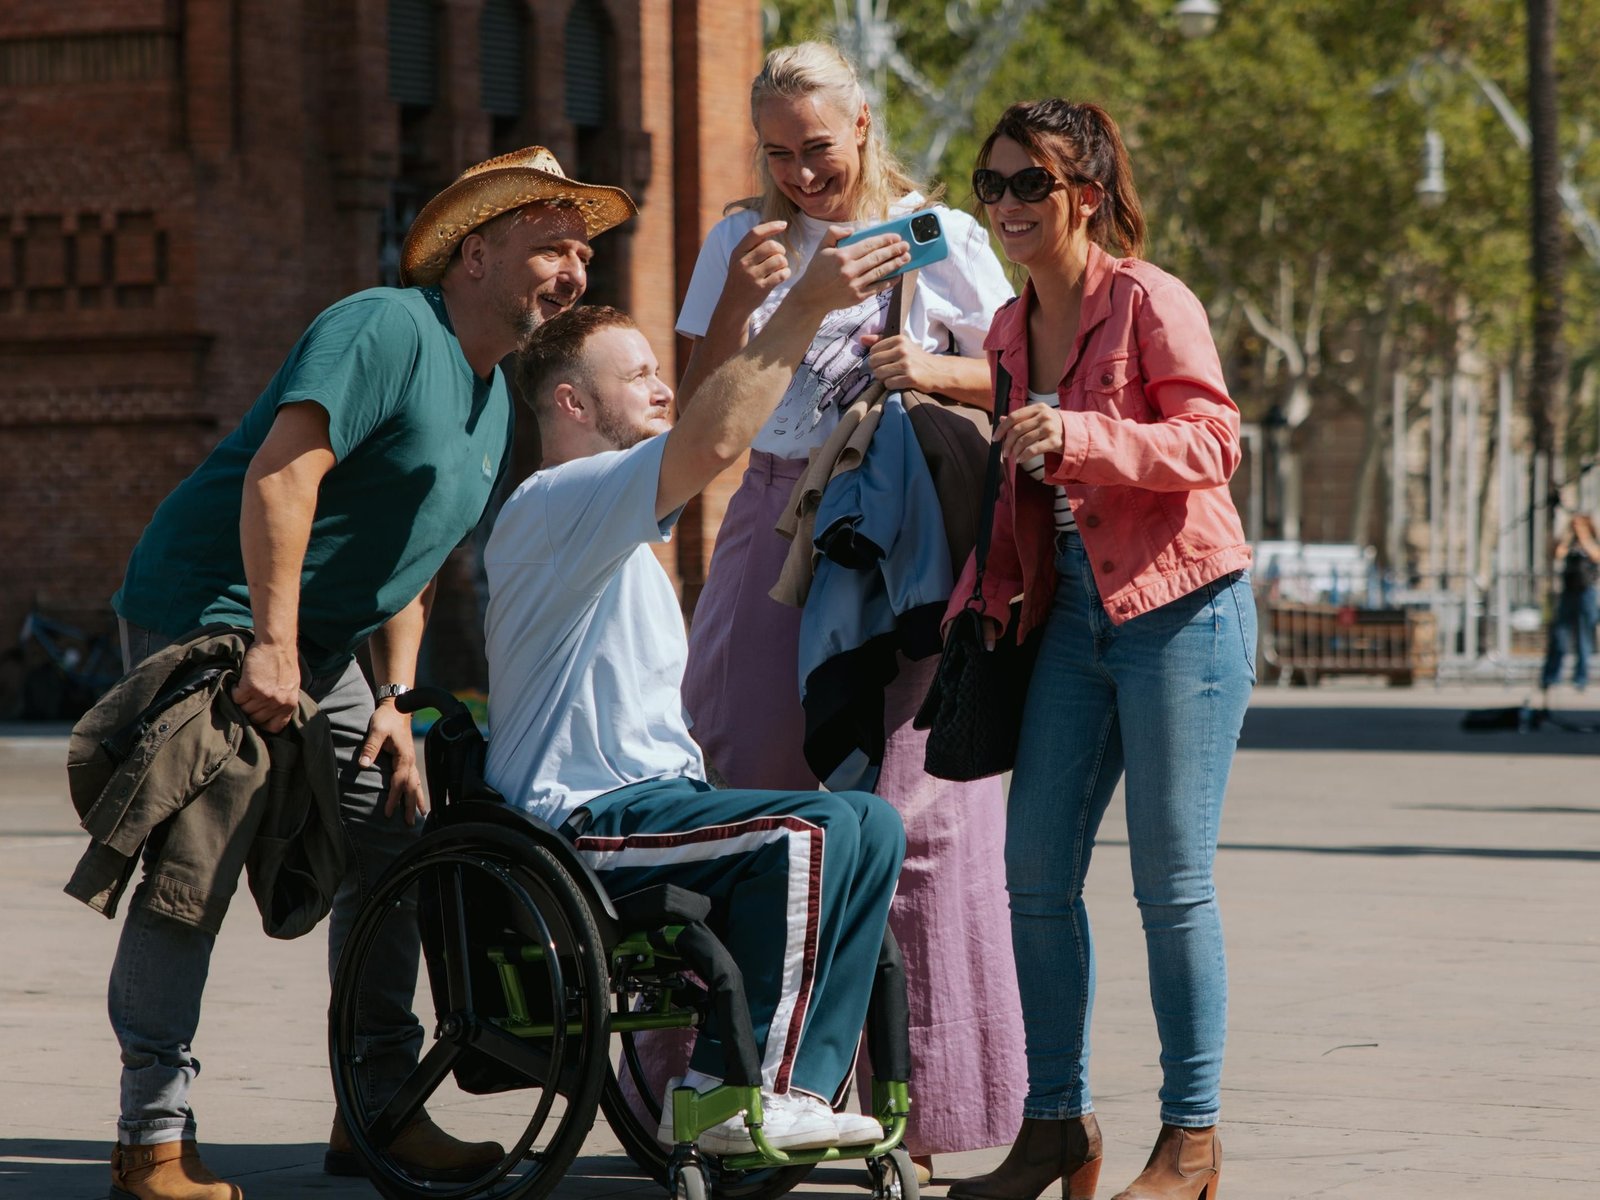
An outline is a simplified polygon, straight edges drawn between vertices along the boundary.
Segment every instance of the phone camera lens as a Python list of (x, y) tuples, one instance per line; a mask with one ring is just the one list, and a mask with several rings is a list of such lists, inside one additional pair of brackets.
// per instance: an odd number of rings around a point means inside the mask
[(913, 240), (920, 244), (929, 242), (938, 238), (940, 231), (938, 218), (932, 214), (924, 214), (913, 218), (910, 225)]

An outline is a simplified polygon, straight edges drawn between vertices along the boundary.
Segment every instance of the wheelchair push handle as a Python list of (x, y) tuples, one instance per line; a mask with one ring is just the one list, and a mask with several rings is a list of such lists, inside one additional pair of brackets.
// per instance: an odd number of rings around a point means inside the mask
[(469, 710), (463, 702), (447, 690), (438, 687), (424, 686), (405, 691), (395, 698), (395, 707), (400, 713), (411, 714), (423, 709), (435, 709), (444, 717), (467, 714)]

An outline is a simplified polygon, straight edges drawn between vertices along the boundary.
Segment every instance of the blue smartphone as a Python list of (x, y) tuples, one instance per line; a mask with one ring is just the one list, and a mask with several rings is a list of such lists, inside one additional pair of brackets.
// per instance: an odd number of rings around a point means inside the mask
[(876, 235), (888, 233), (898, 233), (910, 248), (910, 261), (891, 274), (889, 278), (939, 262), (948, 256), (949, 249), (941, 220), (937, 212), (930, 210), (919, 210), (856, 232), (842, 239), (838, 245), (845, 245)]

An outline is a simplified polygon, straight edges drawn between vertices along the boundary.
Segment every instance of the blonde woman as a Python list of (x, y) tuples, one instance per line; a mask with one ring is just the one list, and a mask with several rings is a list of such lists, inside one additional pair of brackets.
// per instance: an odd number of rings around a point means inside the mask
[[(899, 336), (882, 337), (887, 296), (835, 313), (821, 330), (773, 417), (757, 437), (741, 485), (729, 504), (692, 626), (684, 698), (696, 735), (714, 768), (734, 787), (809, 789), (818, 785), (802, 753), (804, 722), (796, 683), (800, 613), (769, 598), (789, 546), (773, 529), (810, 452), (826, 440), (843, 408), (873, 379), (989, 408), (990, 378), (981, 347), (993, 312), (1013, 295), (986, 236), (971, 216), (940, 207), (951, 255), (921, 271)], [(998, 780), (957, 786), (930, 778), (922, 770), (925, 736), (910, 727), (934, 665), (904, 662), (886, 697), (887, 748), (877, 790), (899, 810), (907, 827), (908, 851), (891, 922), (908, 964), (916, 1099), (906, 1147), (931, 1176), (931, 1155), (1003, 1144), (1017, 1133), (1023, 1069), (1020, 1007), (1012, 971), (1007, 910), (1000, 869), (1004, 808)], [(762, 327), (832, 227), (860, 228), (930, 203), (892, 155), (852, 68), (834, 47), (812, 41), (772, 51), (751, 88), (759, 195), (734, 203), (703, 245), (676, 329), (696, 343), (679, 392), (680, 409), (694, 405), (696, 385)]]

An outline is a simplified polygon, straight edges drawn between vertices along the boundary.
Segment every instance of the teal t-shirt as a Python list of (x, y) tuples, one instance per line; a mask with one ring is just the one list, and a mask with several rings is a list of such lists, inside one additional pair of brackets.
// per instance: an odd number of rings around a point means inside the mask
[(369, 634), (417, 597), (454, 547), (478, 524), (509, 454), (512, 414), (506, 380), (497, 366), (488, 382), (475, 376), (452, 328), (439, 290), (375, 288), (346, 298), (318, 315), (239, 426), (161, 503), (137, 544), (112, 607), (126, 620), (172, 638), (213, 620), (246, 627), (252, 624), (239, 535), (243, 480), (281, 405), (314, 400), (328, 412), (335, 465), (322, 482), (302, 576), (299, 618), (301, 648), (317, 673), (338, 667)]

